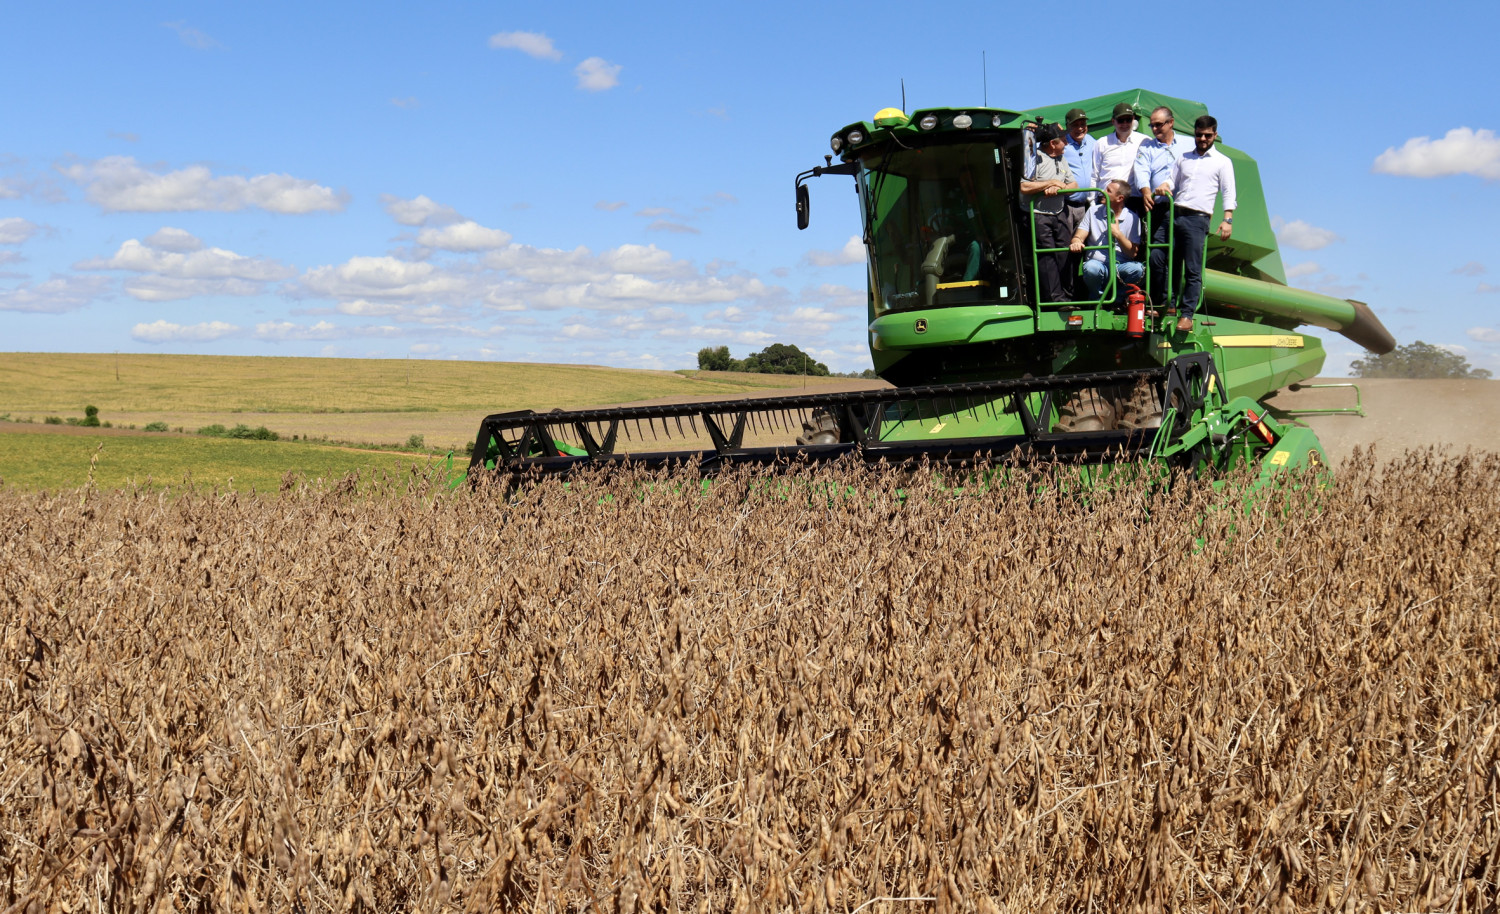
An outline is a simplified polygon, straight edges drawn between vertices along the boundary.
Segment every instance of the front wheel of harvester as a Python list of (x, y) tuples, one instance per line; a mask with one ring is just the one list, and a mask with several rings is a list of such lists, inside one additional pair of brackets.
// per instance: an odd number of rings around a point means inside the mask
[(1057, 429), (1066, 432), (1088, 432), (1108, 430), (1115, 427), (1115, 411), (1107, 399), (1095, 388), (1087, 388), (1080, 391), (1060, 407), (1058, 413)]
[(1118, 427), (1124, 429), (1152, 429), (1160, 426), (1163, 416), (1162, 405), (1153, 386), (1144, 380), (1139, 380), (1122, 403), (1119, 414)]
[(840, 439), (838, 423), (833, 414), (828, 410), (819, 408), (814, 410), (808, 419), (802, 423), (803, 434), (796, 439), (796, 444), (804, 446), (830, 445), (839, 443)]

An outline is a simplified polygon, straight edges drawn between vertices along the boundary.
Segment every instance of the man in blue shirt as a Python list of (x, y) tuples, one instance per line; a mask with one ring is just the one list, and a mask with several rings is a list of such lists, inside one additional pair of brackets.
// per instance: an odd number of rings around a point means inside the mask
[[(1117, 278), (1114, 300), (1117, 304), (1124, 300), (1126, 285), (1139, 285), (1143, 279), (1144, 267), (1138, 260), (1141, 235), (1141, 222), (1136, 213), (1124, 205), (1130, 189), (1128, 182), (1118, 179), (1108, 182), (1104, 202), (1093, 205), (1072, 236), (1070, 250), (1076, 254), (1083, 253), (1086, 244), (1090, 249), (1113, 244)], [(1082, 281), (1089, 300), (1100, 300), (1109, 280), (1109, 257), (1107, 251), (1094, 249), (1087, 252), (1082, 267)]]
[[(1092, 168), (1096, 141), (1088, 132), (1088, 121), (1086, 112), (1080, 108), (1068, 110), (1064, 124), (1066, 130), (1064, 156), (1079, 187), (1093, 187)], [(1089, 193), (1079, 192), (1068, 195), (1068, 208), (1072, 217), (1072, 224), (1075, 229), (1086, 213), (1094, 195)]]
[[(1170, 192), (1173, 167), (1182, 156), (1195, 150), (1194, 139), (1185, 135), (1175, 134), (1173, 112), (1169, 107), (1161, 106), (1152, 111), (1149, 118), (1149, 127), (1153, 136), (1142, 143), (1133, 169), (1132, 186), (1141, 193), (1142, 205), (1150, 215), (1151, 225), (1150, 237), (1154, 245), (1166, 245), (1170, 221), (1167, 216), (1165, 192)], [(1150, 287), (1153, 300), (1162, 305), (1165, 296), (1167, 253), (1165, 246), (1152, 249), (1150, 260)]]

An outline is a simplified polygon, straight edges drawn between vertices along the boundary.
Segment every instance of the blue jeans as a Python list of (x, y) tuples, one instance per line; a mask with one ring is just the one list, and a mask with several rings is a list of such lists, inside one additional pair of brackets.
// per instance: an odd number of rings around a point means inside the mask
[(1180, 300), (1180, 314), (1190, 319), (1196, 310), (1201, 295), (1205, 240), (1208, 234), (1211, 214), (1178, 208), (1174, 222), (1174, 269), (1180, 265), (1183, 277)]
[[(1108, 281), (1108, 265), (1106, 261), (1088, 260), (1083, 263), (1081, 279), (1087, 292), (1086, 299), (1098, 301)], [(1127, 284), (1142, 285), (1145, 272), (1144, 265), (1137, 261), (1116, 261), (1116, 273), (1117, 277), (1115, 303), (1123, 301)]]

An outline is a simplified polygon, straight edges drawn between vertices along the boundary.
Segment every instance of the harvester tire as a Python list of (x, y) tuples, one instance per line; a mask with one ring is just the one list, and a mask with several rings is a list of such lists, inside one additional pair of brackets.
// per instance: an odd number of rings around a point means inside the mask
[(796, 444), (804, 446), (813, 446), (837, 444), (840, 440), (839, 425), (834, 415), (826, 409), (815, 409), (807, 420), (802, 423), (803, 434), (796, 439)]
[(1109, 400), (1092, 387), (1079, 392), (1060, 407), (1057, 425), (1058, 430), (1066, 432), (1088, 432), (1108, 430), (1115, 427), (1115, 411)]
[(1162, 406), (1152, 385), (1143, 380), (1137, 383), (1120, 405), (1118, 427), (1124, 429), (1148, 429), (1160, 427), (1163, 416)]

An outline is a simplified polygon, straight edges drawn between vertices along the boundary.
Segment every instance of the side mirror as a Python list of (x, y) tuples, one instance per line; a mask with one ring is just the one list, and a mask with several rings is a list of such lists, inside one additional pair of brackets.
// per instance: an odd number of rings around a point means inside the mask
[(804, 184), (797, 184), (796, 189), (796, 201), (797, 225), (799, 230), (806, 230), (810, 223), (810, 194), (808, 186)]

